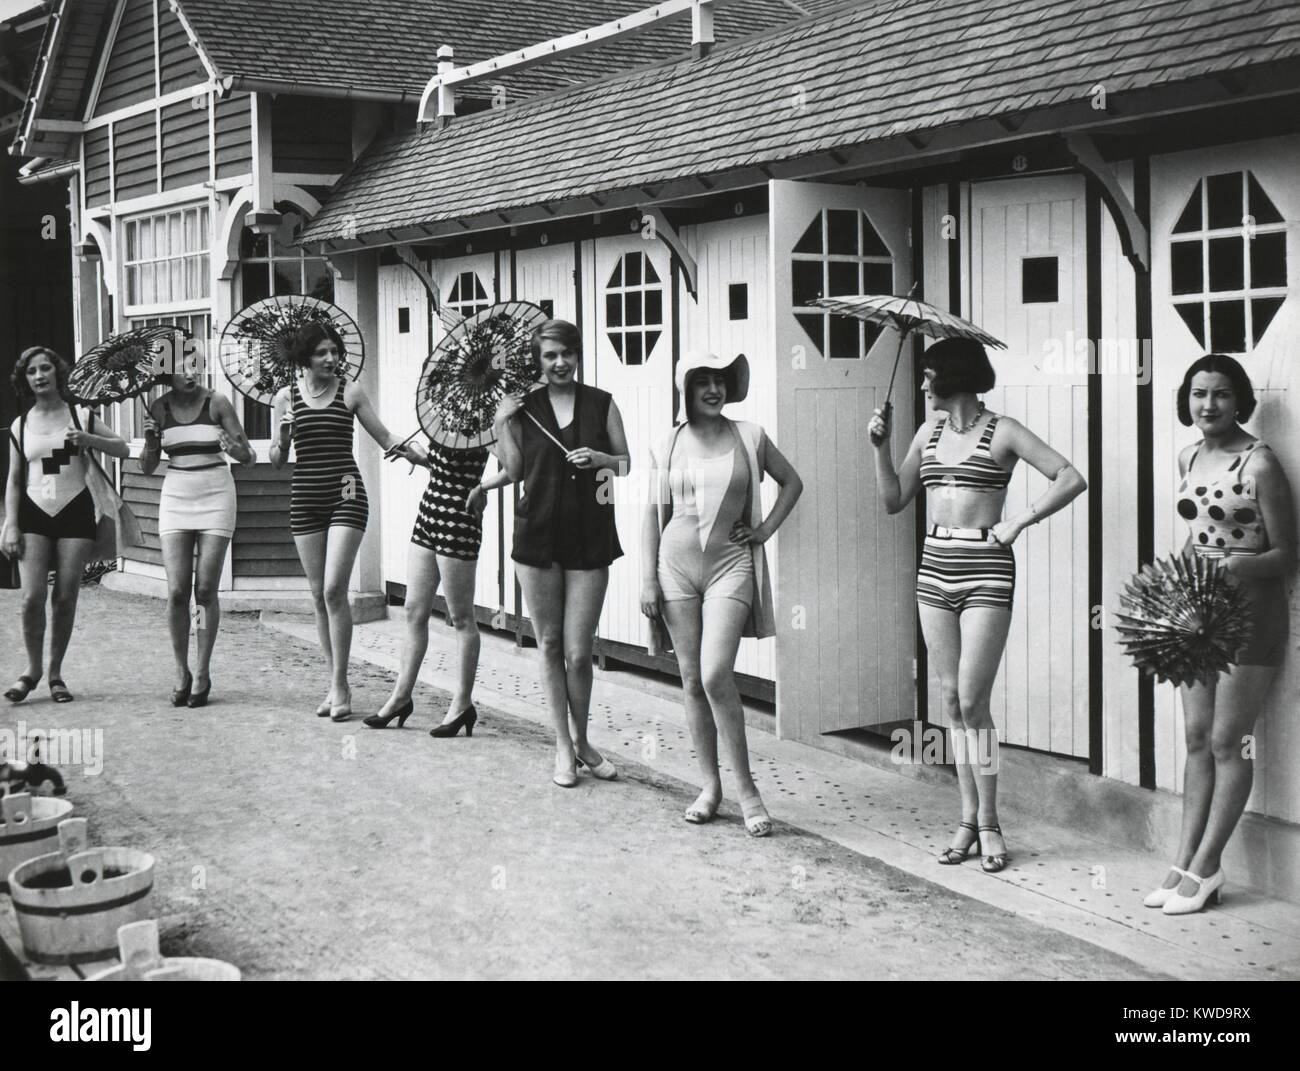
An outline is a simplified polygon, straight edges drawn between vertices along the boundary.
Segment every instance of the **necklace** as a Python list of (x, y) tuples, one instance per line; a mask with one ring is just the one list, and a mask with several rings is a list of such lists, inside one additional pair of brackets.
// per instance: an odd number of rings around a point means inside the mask
[[(328, 391), (331, 384), (327, 381), (326, 386), (322, 387), (320, 391), (312, 392), (309, 387), (305, 390), (308, 396), (314, 399), (321, 397)], [(304, 386), (310, 382), (310, 376), (304, 377)], [(330, 380), (334, 379), (331, 375)]]
[(950, 414), (947, 422), (950, 429), (955, 433), (960, 434), (964, 434), (974, 428), (982, 418), (985, 411), (985, 405), (983, 401), (980, 401), (976, 412), (973, 418), (966, 424), (959, 426), (954, 423)]

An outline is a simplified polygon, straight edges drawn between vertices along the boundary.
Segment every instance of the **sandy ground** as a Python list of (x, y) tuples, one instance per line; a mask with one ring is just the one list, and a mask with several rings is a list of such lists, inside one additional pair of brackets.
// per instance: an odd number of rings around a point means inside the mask
[[(747, 838), (733, 806), (710, 826), (690, 827), (679, 817), (695, 791), (646, 768), (623, 762), (621, 780), (562, 790), (550, 784), (552, 746), (541, 728), (481, 705), (475, 737), (433, 741), (424, 731), (441, 716), (447, 696), (420, 685), (416, 713), (405, 730), (372, 731), (359, 722), (385, 698), (392, 678), (365, 664), (353, 666), (355, 719), (336, 725), (311, 713), (323, 693), (315, 648), (263, 629), (252, 615), (227, 615), (214, 663), (213, 702), (203, 711), (170, 708), (170, 660), (160, 602), (89, 588), (84, 592), (79, 626), (64, 675), (79, 701), (57, 707), (44, 686), (21, 706), (0, 705), (0, 726), (103, 730), (103, 773), (64, 768), (78, 813), (90, 818), (93, 842), (145, 848), (157, 857), (156, 902), (167, 954), (213, 956), (239, 964), (247, 978), (1159, 978), (1130, 960), (941, 888), (781, 822), (766, 841)], [(8, 649), (17, 644), (17, 593), (2, 591), (0, 609)], [(21, 669), (11, 652), (5, 680)]]

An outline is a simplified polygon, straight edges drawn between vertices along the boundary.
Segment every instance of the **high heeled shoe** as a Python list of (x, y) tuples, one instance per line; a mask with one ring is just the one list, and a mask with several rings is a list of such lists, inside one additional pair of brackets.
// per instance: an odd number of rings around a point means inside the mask
[(465, 730), (466, 737), (472, 737), (473, 729), (477, 721), (477, 715), (475, 707), (471, 704), (453, 720), (439, 725), (430, 730), (429, 735), (436, 738), (444, 738), (455, 737), (463, 726)]
[(938, 857), (938, 862), (942, 865), (957, 865), (969, 858), (977, 856), (980, 850), (980, 843), (978, 835), (978, 827), (972, 823), (961, 821), (958, 829), (966, 829), (975, 833), (971, 843), (964, 848), (954, 847), (947, 847)]
[(184, 683), (181, 687), (173, 690), (171, 694), (171, 705), (174, 707), (183, 707), (187, 706), (191, 693), (193, 681), (193, 677), (191, 672), (187, 670)]
[(1164, 903), (1162, 910), (1165, 915), (1179, 915), (1200, 912), (1210, 901), (1218, 905), (1221, 901), (1221, 890), (1226, 880), (1222, 865), (1215, 874), (1203, 878), (1189, 871), (1183, 871), (1184, 877), (1193, 881), (1199, 886), (1197, 893), (1189, 898), (1176, 893)]
[(36, 686), (40, 678), (40, 674), (34, 678), (26, 673), (18, 677), (16, 685), (4, 691), (5, 698), (12, 703), (17, 703), (26, 699), (28, 695)]
[(765, 837), (771, 834), (773, 827), (772, 821), (760, 796), (756, 795), (739, 800), (742, 812), (742, 817), (747, 833), (752, 837), (758, 838)]
[(363, 718), (363, 722), (368, 728), (381, 729), (386, 728), (396, 717), (398, 729), (403, 728), (405, 722), (414, 710), (413, 700), (409, 699), (395, 708), (387, 715), (373, 714)]
[(561, 770), (558, 760), (561, 756), (557, 755), (557, 762), (555, 771), (552, 779), (554, 784), (563, 788), (571, 788), (576, 786), (578, 782), (576, 770), (576, 755), (575, 758), (575, 764), (572, 770), (566, 768)]
[(330, 719), (335, 722), (340, 722), (348, 720), (353, 714), (350, 697), (346, 703), (332, 704), (329, 713)]
[(316, 717), (330, 717), (332, 707), (330, 702), (326, 701), (317, 706), (315, 711)]
[[(1150, 908), (1162, 908), (1167, 901), (1177, 894), (1177, 885), (1167, 888), (1162, 886), (1154, 890), (1143, 899), (1143, 906)], [(1168, 868), (1182, 877), (1186, 877), (1186, 872), (1175, 865)]]
[(587, 769), (592, 776), (600, 780), (611, 781), (618, 777), (617, 767), (607, 758), (602, 756), (601, 761), (593, 766), (575, 753), (576, 766)]
[[(1004, 847), (1002, 852), (994, 854), (984, 853), (981, 862), (981, 868), (987, 873), (996, 873), (1002, 871), (1006, 866), (1009, 860), (1009, 855), (1005, 846), (1005, 837), (1004, 842)], [(991, 832), (1003, 837), (1000, 826), (995, 825), (991, 826), (978, 826), (978, 832)], [(981, 852), (983, 852), (983, 838), (980, 838)]]
[(192, 691), (185, 705), (189, 708), (199, 708), (207, 706), (212, 684), (211, 678), (209, 677), (208, 683), (202, 691)]

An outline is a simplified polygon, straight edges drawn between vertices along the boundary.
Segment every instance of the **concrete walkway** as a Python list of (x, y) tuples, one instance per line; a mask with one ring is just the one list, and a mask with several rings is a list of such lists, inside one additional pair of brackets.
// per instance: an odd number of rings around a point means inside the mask
[[(437, 621), (414, 716), (405, 730), (378, 732), (311, 716), (323, 690), (312, 625), (303, 619), (227, 615), (214, 664), (214, 702), (206, 710), (175, 710), (166, 702), (172, 675), (160, 602), (89, 588), (64, 676), (79, 700), (60, 707), (43, 687), (26, 704), (0, 707), (0, 730), (73, 729), (102, 734), (102, 769), (63, 767), (77, 811), (89, 818), (94, 842), (146, 848), (157, 856), (156, 895), (166, 954), (214, 956), (237, 963), (249, 978), (1007, 978), (1298, 977), (1300, 956), (1295, 907), (1232, 894), (1223, 909), (1177, 923), (1138, 905), (1160, 866), (1022, 819), (1007, 822), (1014, 866), (997, 878), (969, 866), (940, 868), (932, 858), (947, 836), (953, 790), (753, 732), (756, 772), (778, 826), (766, 841), (747, 838), (733, 803), (708, 827), (689, 827), (679, 816), (695, 794), (695, 770), (675, 694), (627, 673), (598, 673), (592, 740), (621, 765), (621, 780), (564, 791), (550, 784), (551, 756), (531, 653), (486, 635), (477, 701), (481, 719), (473, 739), (430, 740), (424, 731), (441, 717), (454, 660), (453, 634)], [(360, 715), (377, 709), (388, 692), (401, 641), (401, 621), (360, 626), (354, 651), (354, 706)], [(18, 594), (0, 591), (0, 622), (16, 622)]]

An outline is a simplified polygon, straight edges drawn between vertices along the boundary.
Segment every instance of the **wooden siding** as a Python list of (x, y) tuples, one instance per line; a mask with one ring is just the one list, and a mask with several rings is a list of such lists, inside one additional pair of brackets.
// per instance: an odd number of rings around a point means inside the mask
[(207, 74), (194, 49), (189, 43), (184, 28), (176, 17), (164, 3), (160, 11), (159, 32), (159, 70), (163, 94), (207, 81)]
[(156, 69), (154, 39), (155, 0), (128, 0), (112, 46), (95, 110), (97, 116), (154, 98)]
[(88, 207), (109, 203), (112, 198), (110, 179), (109, 127), (99, 127), (87, 131), (84, 141), (85, 159), (85, 200)]
[(157, 565), (162, 565), (161, 546), (158, 533), (158, 507), (162, 483), (167, 468), (164, 462), (153, 475), (143, 474), (138, 459), (130, 459), (122, 462), (121, 495), (138, 520), (143, 536), (143, 546), (125, 548), (124, 555), (128, 560), (146, 562)]
[(155, 119), (155, 113), (151, 112), (131, 117), (114, 123), (114, 198), (118, 201), (133, 197), (158, 193), (157, 173), (158, 153)]
[(238, 520), (232, 547), (232, 569), (234, 578), (304, 577), (289, 525), (289, 506), (292, 464), (278, 471), (267, 465), (259, 464), (251, 466), (237, 466), (234, 470), (237, 490)]
[(168, 190), (207, 181), (209, 176), (208, 111), (206, 97), (196, 98), (205, 106), (195, 109), (189, 101), (166, 106), (162, 110), (163, 189)]
[(252, 155), (251, 109), (249, 95), (244, 94), (224, 100), (217, 101), (215, 120), (216, 154), (216, 174), (218, 179), (251, 173)]
[(342, 174), (351, 164), (351, 102), (344, 100), (330, 100), (281, 95), (273, 99), (272, 110), (273, 170), (280, 173)]

